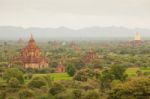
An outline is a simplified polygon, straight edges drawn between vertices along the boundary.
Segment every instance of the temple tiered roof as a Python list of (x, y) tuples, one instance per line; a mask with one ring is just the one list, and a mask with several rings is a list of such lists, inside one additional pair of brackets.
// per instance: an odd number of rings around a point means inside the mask
[(46, 58), (42, 56), (41, 57), (41, 52), (39, 48), (38, 48), (34, 39), (32, 35), (31, 34), (30, 40), (28, 42), (27, 46), (21, 50), (20, 56), (14, 60), (19, 61), (21, 61), (25, 68), (39, 68), (48, 67), (48, 62)]

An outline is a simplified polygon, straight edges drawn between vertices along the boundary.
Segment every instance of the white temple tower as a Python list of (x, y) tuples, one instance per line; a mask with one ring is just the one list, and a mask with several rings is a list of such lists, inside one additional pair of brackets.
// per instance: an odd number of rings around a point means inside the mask
[(134, 39), (136, 41), (141, 41), (141, 37), (140, 33), (136, 32)]

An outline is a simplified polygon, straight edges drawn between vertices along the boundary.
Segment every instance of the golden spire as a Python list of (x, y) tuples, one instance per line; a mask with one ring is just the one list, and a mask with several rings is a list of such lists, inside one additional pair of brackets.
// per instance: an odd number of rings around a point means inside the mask
[(141, 40), (141, 38), (140, 33), (136, 32), (134, 39), (135, 40)]

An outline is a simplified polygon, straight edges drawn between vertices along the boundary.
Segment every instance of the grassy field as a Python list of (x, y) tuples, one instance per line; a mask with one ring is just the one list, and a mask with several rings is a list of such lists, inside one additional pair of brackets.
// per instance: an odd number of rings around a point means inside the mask
[(132, 67), (134, 68), (129, 68), (126, 70), (126, 74), (128, 74), (128, 76), (136, 76), (138, 74), (136, 74), (139, 69), (142, 73), (146, 72), (150, 72), (150, 68), (144, 68)]
[(136, 76), (136, 72), (141, 69), (136, 67), (134, 68), (129, 68), (126, 70), (126, 74), (128, 74), (128, 76)]
[[(73, 78), (71, 77), (66, 73), (51, 73), (50, 76), (55, 80), (71, 80)], [(34, 74), (33, 77), (38, 76), (43, 76), (47, 74)]]

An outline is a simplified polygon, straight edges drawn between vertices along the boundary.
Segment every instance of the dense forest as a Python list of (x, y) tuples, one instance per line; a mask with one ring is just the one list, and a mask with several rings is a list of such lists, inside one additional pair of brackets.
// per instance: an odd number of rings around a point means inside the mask
[[(37, 42), (38, 47), (41, 49), (43, 56), (47, 58), (49, 63), (48, 68), (36, 69), (30, 68), (26, 69), (18, 62), (17, 62), (10, 66), (11, 59), (19, 54), (22, 48), (26, 47), (26, 42), (4, 41), (0, 41), (0, 99), (150, 99), (150, 46), (150, 42), (146, 41), (139, 45), (133, 44), (127, 41), (104, 41), (59, 41)], [(65, 68), (65, 72), (61, 73), (57, 73), (56, 69), (60, 62)]]

